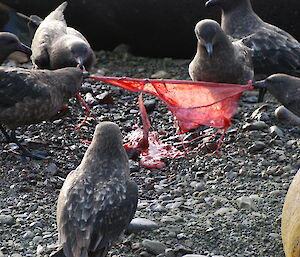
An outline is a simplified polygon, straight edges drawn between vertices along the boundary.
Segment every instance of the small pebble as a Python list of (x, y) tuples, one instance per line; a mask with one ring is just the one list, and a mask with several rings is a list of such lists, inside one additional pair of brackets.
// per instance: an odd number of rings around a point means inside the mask
[(146, 240), (143, 240), (142, 244), (146, 249), (149, 253), (155, 254), (157, 255), (165, 252), (165, 250), (167, 247), (162, 243), (158, 241), (154, 241), (145, 239)]

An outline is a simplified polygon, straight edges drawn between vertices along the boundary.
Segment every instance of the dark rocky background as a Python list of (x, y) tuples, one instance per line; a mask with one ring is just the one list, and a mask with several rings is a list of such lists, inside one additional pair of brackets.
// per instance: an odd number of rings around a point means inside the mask
[[(216, 8), (208, 9), (204, 8), (205, 0), (118, 0), (69, 0), (69, 5), (66, 11), (66, 18), (69, 25), (74, 27), (83, 33), (91, 43), (95, 50), (110, 50), (122, 43), (130, 45), (132, 52), (136, 55), (159, 57), (191, 58), (195, 51), (194, 26), (199, 19), (210, 18), (218, 19), (221, 11)], [(300, 39), (299, 20), (300, 1), (296, 0), (287, 0), (283, 1), (277, 0), (252, 0), (254, 10), (265, 20), (286, 30), (299, 40)], [(62, 1), (30, 0), (25, 1), (19, 0), (2, 0), (2, 2), (27, 15), (34, 14), (44, 17), (51, 11), (57, 7)]]

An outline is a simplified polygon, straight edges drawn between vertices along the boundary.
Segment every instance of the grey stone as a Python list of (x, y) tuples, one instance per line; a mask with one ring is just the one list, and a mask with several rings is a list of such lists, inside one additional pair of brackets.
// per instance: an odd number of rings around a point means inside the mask
[(32, 240), (32, 242), (37, 243), (41, 242), (43, 239), (41, 236), (35, 236)]
[(148, 230), (147, 231), (155, 229), (159, 227), (160, 226), (156, 223), (148, 219), (144, 218), (134, 218), (130, 223), (127, 228), (126, 233), (136, 233), (144, 230)]
[(274, 125), (275, 126), (271, 126), (269, 130), (270, 135), (274, 137), (276, 136), (280, 137), (283, 137), (284, 134), (283, 134), (282, 130), (278, 127)]
[(215, 211), (214, 215), (218, 216), (217, 215), (223, 216), (226, 215), (232, 215), (238, 212), (239, 211), (235, 208), (231, 207), (232, 208), (228, 207), (223, 207), (221, 208), (216, 211)]
[(176, 257), (174, 250), (170, 248), (166, 248), (168, 249), (165, 249), (165, 257)]
[(31, 239), (36, 235), (31, 231), (26, 231), (24, 235), (23, 236), (24, 239)]
[(0, 224), (4, 224), (11, 225), (15, 223), (15, 219), (10, 215), (0, 215)]
[(203, 255), (193, 254), (187, 254), (182, 256), (183, 257), (207, 257), (207, 255)]
[(249, 147), (249, 152), (252, 153), (253, 153), (264, 150), (267, 146), (266, 145), (265, 143), (260, 141), (256, 141), (253, 145)]
[(253, 199), (254, 198), (246, 197), (248, 196), (243, 196), (241, 197), (240, 197), (236, 200), (237, 204), (240, 209), (246, 209), (256, 211), (257, 209), (257, 207)]
[(246, 123), (243, 127), (244, 130), (263, 130), (269, 127), (268, 126), (264, 121), (255, 121), (257, 122), (250, 123)]
[(158, 255), (159, 254), (164, 253), (167, 247), (162, 243), (158, 241), (154, 241), (145, 239), (146, 240), (143, 240), (142, 244), (146, 249), (148, 252), (154, 254)]
[(58, 171), (58, 168), (56, 164), (55, 163), (51, 163), (43, 170), (43, 174), (44, 173), (52, 175), (56, 175)]
[(151, 75), (151, 78), (161, 79), (165, 78), (169, 78), (170, 76), (171, 75), (167, 72), (163, 70), (159, 70), (161, 71), (158, 71)]

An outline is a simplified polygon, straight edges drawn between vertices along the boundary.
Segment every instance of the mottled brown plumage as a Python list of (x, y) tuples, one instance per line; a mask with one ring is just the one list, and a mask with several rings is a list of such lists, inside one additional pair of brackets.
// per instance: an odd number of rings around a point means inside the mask
[(19, 41), (18, 37), (11, 33), (7, 32), (0, 32), (0, 64), (2, 64), (6, 59), (10, 60), (14, 60), (20, 62), (24, 62), (28, 61), (31, 54), (31, 49)]
[(122, 145), (122, 136), (119, 127), (115, 124), (111, 122), (103, 122), (97, 125), (92, 142), (86, 152), (80, 165), (68, 175), (60, 192), (57, 207), (57, 223), (59, 235), (59, 250), (52, 255), (56, 257), (60, 256), (71, 257), (104, 257), (111, 246), (118, 238), (129, 224), (134, 215), (136, 209), (138, 197), (138, 192), (137, 185), (133, 182), (129, 180), (129, 167), (127, 155)]
[(222, 10), (222, 20), (221, 25), (226, 34), (236, 39), (241, 39), (244, 44), (253, 50), (252, 56), (255, 74), (258, 74), (268, 76), (275, 73), (286, 73), (291, 75), (300, 76), (300, 43), (292, 36), (278, 27), (265, 22), (253, 11), (250, 0), (210, 0), (206, 2), (206, 6), (220, 6)]
[(300, 78), (299, 78), (284, 74), (275, 74), (270, 76), (264, 80), (253, 83), (254, 87), (259, 89), (264, 88), (269, 92), (282, 104), (288, 109), (295, 114), (300, 117)]
[(87, 70), (91, 69), (95, 61), (95, 55), (88, 42), (82, 34), (73, 28), (67, 26), (63, 13), (68, 3), (64, 2), (47, 16), (40, 24), (35, 33), (32, 43), (32, 60), (35, 67), (43, 69), (56, 69), (66, 67), (79, 65), (80, 67), (84, 66)]
[(0, 124), (3, 124), (7, 126), (11, 129), (15, 129), (20, 126), (36, 123), (49, 119), (58, 112), (63, 105), (67, 104), (68, 100), (78, 92), (82, 82), (83, 74), (81, 70), (77, 68), (65, 68), (54, 71), (42, 70), (31, 70), (19, 68), (0, 68)]
[(198, 41), (196, 54), (189, 66), (189, 72), (192, 79), (196, 81), (205, 81), (229, 83), (242, 84), (247, 84), (249, 80), (252, 80), (254, 74), (252, 65), (250, 49), (243, 45), (243, 43), (239, 41), (232, 41), (224, 32), (216, 21), (206, 19), (197, 23), (195, 27), (195, 33)]
[[(38, 158), (40, 158), (33, 155), (17, 141), (14, 131), (17, 127), (41, 122), (49, 119), (55, 115), (60, 110), (63, 105), (67, 104), (69, 99), (74, 96), (81, 86), (83, 77), (83, 72), (78, 68), (64, 68), (53, 71), (45, 70), (31, 70), (19, 68), (6, 68), (2, 67), (0, 70), (0, 129), (4, 134), (8, 141), (17, 143), (25, 155)], [(12, 134), (9, 136), (2, 125), (4, 125), (12, 130)]]

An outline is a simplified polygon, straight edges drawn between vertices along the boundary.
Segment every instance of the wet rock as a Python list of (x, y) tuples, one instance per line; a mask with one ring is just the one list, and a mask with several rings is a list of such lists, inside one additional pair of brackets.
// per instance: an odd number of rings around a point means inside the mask
[(148, 231), (151, 230), (158, 228), (159, 226), (158, 224), (148, 219), (144, 218), (134, 218), (130, 223), (126, 231), (126, 233), (137, 233), (144, 230)]
[(145, 239), (146, 240), (143, 240), (142, 244), (146, 249), (148, 252), (154, 254), (158, 255), (159, 254), (164, 253), (167, 247), (162, 243), (158, 241), (154, 241)]

